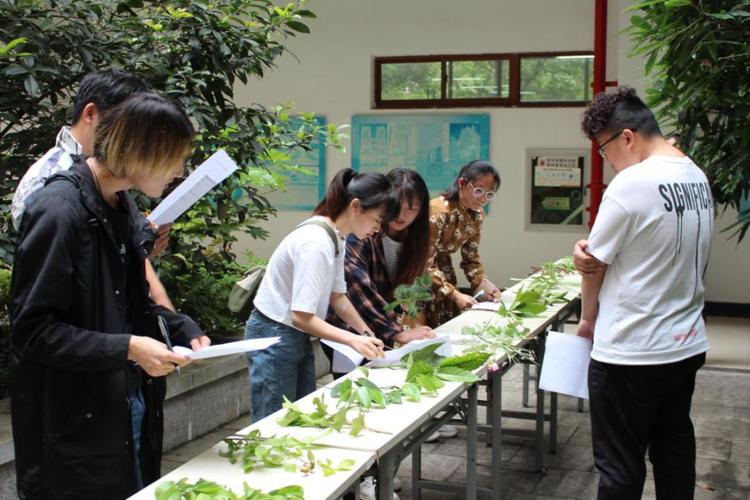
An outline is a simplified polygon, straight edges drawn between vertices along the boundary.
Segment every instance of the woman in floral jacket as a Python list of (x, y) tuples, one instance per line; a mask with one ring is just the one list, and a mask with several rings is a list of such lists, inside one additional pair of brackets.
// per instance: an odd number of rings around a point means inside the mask
[(430, 201), (430, 222), (431, 230), (429, 271), (432, 277), (435, 298), (428, 308), (427, 321), (430, 326), (436, 327), (456, 316), (462, 310), (470, 307), (477, 302), (474, 297), (461, 292), (456, 288), (457, 281), (451, 258), (452, 253), (461, 250), (461, 266), (475, 296), (483, 290), (484, 300), (497, 300), (500, 291), (486, 276), (479, 255), (479, 246), (485, 205), (493, 199), (500, 184), (500, 176), (492, 164), (486, 161), (476, 160), (463, 166), (453, 184), (444, 194)]

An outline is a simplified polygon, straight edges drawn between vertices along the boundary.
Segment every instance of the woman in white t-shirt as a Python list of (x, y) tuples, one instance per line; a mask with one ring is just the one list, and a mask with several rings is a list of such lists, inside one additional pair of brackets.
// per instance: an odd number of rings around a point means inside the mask
[[(368, 359), (383, 357), (383, 342), (376, 338), (349, 301), (344, 276), (345, 239), (349, 233), (363, 238), (380, 230), (381, 224), (396, 215), (397, 207), (388, 179), (380, 173), (359, 173), (345, 168), (336, 175), (329, 186), (327, 194), (315, 210), (313, 217), (299, 226), (283, 239), (269, 260), (266, 273), (254, 301), (254, 309), (246, 324), (245, 339), (281, 336), (281, 342), (266, 349), (249, 354), (252, 421), (257, 421), (281, 408), (284, 396), (293, 402), (315, 390), (314, 360), (310, 335), (338, 342), (349, 346)], [(349, 332), (325, 321), (329, 304), (341, 319), (361, 335)]]

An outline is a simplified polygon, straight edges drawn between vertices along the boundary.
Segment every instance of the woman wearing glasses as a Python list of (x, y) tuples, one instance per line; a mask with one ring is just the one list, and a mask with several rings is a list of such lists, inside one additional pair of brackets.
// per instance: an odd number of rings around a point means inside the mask
[[(484, 215), (483, 206), (493, 199), (500, 184), (500, 176), (492, 164), (481, 160), (475, 160), (463, 166), (453, 184), (444, 194), (430, 201), (430, 220), (431, 230), (429, 271), (432, 277), (435, 298), (428, 308), (428, 324), (432, 327), (436, 327), (452, 318), (462, 310), (470, 307), (477, 302), (475, 297), (482, 296), (486, 300), (497, 300), (500, 290), (485, 276), (479, 253), (479, 246)], [(457, 280), (450, 256), (458, 250), (461, 250), (461, 265), (475, 295), (473, 296), (462, 293), (456, 287)]]

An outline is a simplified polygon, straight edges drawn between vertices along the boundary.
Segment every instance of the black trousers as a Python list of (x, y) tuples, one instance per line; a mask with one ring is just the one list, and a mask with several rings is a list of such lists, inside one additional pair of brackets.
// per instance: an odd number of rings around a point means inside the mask
[(645, 455), (647, 448), (653, 468), (657, 499), (692, 499), (694, 495), (696, 454), (694, 433), (690, 412), (696, 372), (705, 363), (705, 353), (671, 364), (631, 366), (607, 364), (591, 359), (588, 377), (594, 460), (600, 475), (598, 490), (598, 500), (636, 500), (641, 498), (646, 475)]

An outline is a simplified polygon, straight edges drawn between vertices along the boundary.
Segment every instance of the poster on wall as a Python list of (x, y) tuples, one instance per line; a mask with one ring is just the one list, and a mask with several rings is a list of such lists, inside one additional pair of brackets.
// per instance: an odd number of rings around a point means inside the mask
[(570, 228), (581, 229), (585, 222), (585, 188), (584, 183), (588, 169), (588, 152), (584, 150), (556, 149), (531, 149), (526, 151), (528, 198), (526, 222), (528, 226), (540, 228), (545, 227)]
[(384, 115), (353, 115), (352, 120), (352, 169), (359, 171), (378, 171), (385, 173), (394, 168), (400, 167), (416, 170), (424, 178), (432, 197), (448, 188), (455, 178), (461, 166), (475, 159), (489, 160), (489, 114), (388, 114)]
[[(311, 149), (307, 151), (296, 150), (290, 153), (291, 163), (307, 170), (308, 173), (287, 171), (284, 175), (285, 191), (275, 191), (265, 196), (276, 210), (297, 210), (312, 211), (325, 195), (326, 185), (326, 145), (319, 139), (315, 139), (310, 145)], [(327, 122), (325, 117), (316, 115), (314, 119), (317, 126), (325, 127)]]

